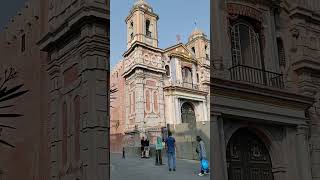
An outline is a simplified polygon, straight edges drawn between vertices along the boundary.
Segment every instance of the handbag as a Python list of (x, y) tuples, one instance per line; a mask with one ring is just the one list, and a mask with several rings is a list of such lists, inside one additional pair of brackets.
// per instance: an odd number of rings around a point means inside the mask
[(202, 159), (201, 162), (201, 169), (205, 171), (209, 169), (209, 164), (208, 160), (204, 159)]

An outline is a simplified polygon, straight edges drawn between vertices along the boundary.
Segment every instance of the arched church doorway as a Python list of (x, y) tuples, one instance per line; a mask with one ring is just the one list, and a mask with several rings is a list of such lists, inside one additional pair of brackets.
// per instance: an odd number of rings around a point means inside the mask
[(264, 143), (260, 140), (258, 136), (246, 128), (243, 128), (234, 133), (229, 142), (227, 147), (227, 151), (226, 156), (227, 156), (228, 178), (230, 180), (273, 180), (272, 167), (271, 159), (269, 153), (269, 152)]
[(196, 118), (194, 109), (192, 104), (188, 102), (186, 102), (182, 105), (181, 110), (181, 117), (182, 123), (195, 124), (196, 122)]

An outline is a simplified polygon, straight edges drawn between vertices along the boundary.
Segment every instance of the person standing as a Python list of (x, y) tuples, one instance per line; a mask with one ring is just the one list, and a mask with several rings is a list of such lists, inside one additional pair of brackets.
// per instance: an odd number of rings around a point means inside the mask
[(156, 165), (162, 165), (162, 148), (163, 150), (162, 138), (158, 136), (157, 138), (156, 145)]
[(168, 137), (166, 141), (166, 145), (168, 160), (169, 171), (174, 170), (172, 171), (176, 171), (176, 142), (174, 137), (173, 137), (171, 132), (169, 130), (168, 135)]
[(200, 162), (201, 169), (201, 173), (200, 171), (199, 176), (204, 176), (204, 175), (209, 173), (209, 168), (205, 169), (204, 168), (202, 162), (204, 159), (207, 163), (207, 159), (205, 145), (201, 137), (199, 136), (197, 136), (196, 139), (198, 141), (198, 145), (196, 151), (198, 153)]
[(145, 141), (144, 137), (142, 137), (141, 142), (141, 158), (144, 158), (145, 156)]
[(150, 143), (147, 137), (145, 140), (145, 149), (144, 147), (145, 151), (144, 149), (145, 154), (145, 158), (149, 158), (150, 156), (149, 152), (150, 154), (150, 150), (149, 145)]

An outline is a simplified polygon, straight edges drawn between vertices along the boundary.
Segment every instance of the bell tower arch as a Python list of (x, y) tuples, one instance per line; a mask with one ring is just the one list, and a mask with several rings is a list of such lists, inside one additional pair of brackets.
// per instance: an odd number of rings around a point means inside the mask
[(144, 43), (153, 47), (158, 47), (158, 27), (157, 23), (159, 19), (159, 16), (155, 13), (153, 12), (153, 8), (144, 0), (137, 0), (134, 4), (128, 16), (125, 21), (127, 25), (127, 49), (129, 49), (134, 43), (138, 41), (139, 42)]

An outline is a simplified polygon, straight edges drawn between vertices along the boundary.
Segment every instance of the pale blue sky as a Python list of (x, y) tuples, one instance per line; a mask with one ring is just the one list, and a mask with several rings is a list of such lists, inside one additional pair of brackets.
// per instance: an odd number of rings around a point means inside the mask
[[(159, 15), (158, 29), (159, 37), (159, 48), (165, 48), (170, 46), (176, 44), (176, 36), (179, 34), (183, 43), (186, 43), (188, 38), (191, 33), (195, 28), (195, 20), (196, 20), (198, 28), (205, 32), (209, 39), (210, 25), (210, 0), (146, 0), (153, 8), (154, 12)], [(126, 27), (125, 20), (132, 6), (136, 0), (111, 0), (111, 27), (110, 31), (111, 35), (111, 49), (110, 53), (111, 63), (111, 68), (120, 60), (122, 59), (122, 55), (126, 49)]]

